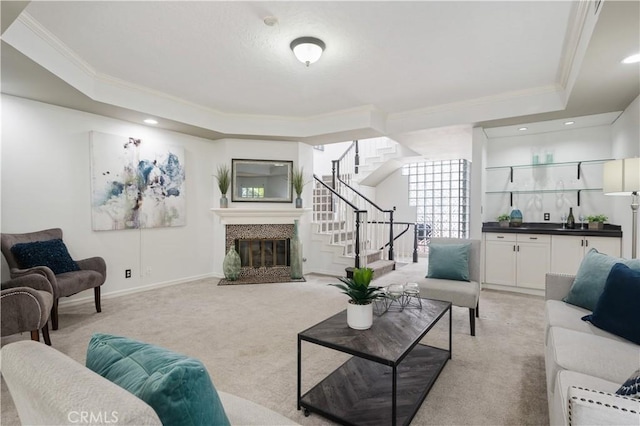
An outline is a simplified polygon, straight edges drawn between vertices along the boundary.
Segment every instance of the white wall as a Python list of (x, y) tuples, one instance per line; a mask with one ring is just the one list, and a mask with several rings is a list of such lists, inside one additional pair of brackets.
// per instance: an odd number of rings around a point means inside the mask
[[(627, 108), (611, 127), (612, 129), (612, 158), (616, 159), (620, 159), (640, 156), (640, 97), (637, 97)], [(631, 258), (631, 243), (632, 215), (630, 206), (631, 202), (631, 197), (612, 196), (607, 198), (612, 207), (612, 212), (610, 219), (616, 223), (622, 225), (623, 233), (623, 257)], [(640, 237), (637, 243), (640, 248)]]
[[(552, 153), (554, 163), (635, 157), (640, 155), (640, 97), (635, 99), (612, 125), (601, 126), (530, 135), (488, 139), (486, 150), (486, 167), (531, 164), (533, 155), (538, 154), (541, 160), (546, 153)], [(560, 222), (560, 215), (567, 212), (569, 206), (573, 206), (576, 220), (580, 211), (587, 215), (601, 213), (607, 215), (610, 223), (622, 226), (623, 236), (623, 257), (631, 257), (631, 225), (630, 198), (605, 196), (601, 191), (582, 192), (581, 207), (577, 207), (577, 198), (574, 191), (567, 191), (564, 198), (558, 193), (543, 194), (539, 199), (527, 194), (514, 197), (514, 203), (523, 210), (524, 221), (535, 222), (543, 221), (543, 212), (551, 212), (551, 222)], [(574, 166), (557, 166), (546, 168), (532, 168), (516, 169), (515, 184), (508, 183), (508, 170), (486, 171), (483, 180), (486, 192), (511, 189), (559, 189), (561, 180), (565, 188), (594, 187), (602, 188), (602, 163), (583, 165), (584, 172), (580, 181), (575, 176)], [(482, 221), (494, 221), (498, 214), (508, 212), (509, 195), (485, 194)]]
[(640, 95), (631, 103), (621, 115), (612, 125), (612, 158), (619, 159), (640, 156)]
[[(562, 163), (606, 159), (611, 158), (611, 125), (572, 129), (562, 131), (509, 137), (491, 138), (487, 139), (486, 158), (486, 167), (509, 166), (532, 164), (534, 154), (538, 155), (542, 163), (547, 154), (553, 155), (553, 166), (514, 168), (514, 183), (509, 182), (509, 169), (485, 170), (485, 186), (486, 190), (482, 221), (495, 221), (497, 216), (510, 211), (509, 194), (492, 194), (488, 192), (514, 190), (536, 192), (531, 194), (514, 194), (513, 205), (523, 211), (524, 222), (542, 222), (544, 212), (550, 213), (552, 222), (560, 222), (562, 213), (568, 213), (571, 206), (577, 221), (580, 212), (586, 215), (595, 214), (605, 214), (611, 217), (613, 210), (601, 191), (586, 191), (581, 193), (581, 207), (577, 206), (577, 188), (602, 188), (602, 163), (583, 164), (581, 178), (577, 180), (577, 164), (561, 165)], [(562, 189), (566, 192), (542, 192), (546, 190), (554, 191)]]
[[(218, 164), (230, 164), (230, 158), (286, 159), (312, 170), (312, 146), (291, 142), (229, 140), (213, 141), (14, 97), (2, 95), (1, 230), (8, 233), (28, 232), (53, 227), (63, 228), (65, 242), (75, 259), (101, 255), (107, 261), (108, 275), (102, 294), (132, 291), (146, 287), (182, 281), (213, 275), (222, 276), (222, 261), (224, 254), (224, 235), (216, 225), (217, 219), (210, 209), (219, 206), (220, 193), (213, 176)], [(90, 177), (90, 153), (89, 134), (92, 130), (110, 134), (140, 138), (146, 141), (182, 146), (185, 152), (187, 214), (185, 226), (168, 228), (95, 232), (91, 230)], [(303, 197), (307, 206), (311, 207), (311, 185), (306, 185)], [(2, 259), (2, 280), (8, 279), (7, 265)], [(125, 280), (124, 269), (132, 269), (132, 278)], [(91, 298), (93, 293), (83, 292), (75, 298)], [(260, 207), (260, 203), (242, 203), (243, 207)]]
[(319, 176), (332, 174), (332, 160), (337, 160), (348, 148), (353, 142), (351, 141), (337, 143), (324, 145), (324, 151), (316, 150), (313, 151), (313, 173)]
[(484, 166), (486, 159), (486, 150), (487, 138), (482, 128), (473, 128), (472, 132), (471, 159), (470, 194), (470, 204), (469, 208), (470, 220), (470, 238), (475, 239), (481, 239), (482, 235), (482, 217), (484, 198), (483, 194), (485, 186), (484, 177)]
[[(2, 95), (2, 232), (12, 233), (27, 232), (54, 227), (63, 228), (65, 242), (74, 258), (78, 259), (93, 256), (103, 256), (108, 266), (108, 277), (103, 289), (104, 294), (129, 290), (148, 285), (211, 275), (213, 255), (212, 228), (213, 218), (209, 210), (213, 197), (212, 160), (215, 156), (215, 144), (210, 141), (41, 103)], [(94, 232), (91, 228), (90, 142), (88, 133), (93, 130), (110, 134), (135, 137), (154, 143), (182, 146), (185, 152), (187, 211), (186, 226), (167, 228)], [(6, 263), (3, 259), (2, 278), (8, 278)], [(125, 269), (132, 269), (132, 278), (125, 280)]]
[[(312, 193), (313, 147), (303, 143), (279, 141), (222, 139), (216, 142), (220, 147), (219, 157), (214, 161), (218, 164), (225, 162), (229, 165), (232, 158), (293, 161), (293, 168), (303, 167), (306, 181), (302, 195), (303, 203), (303, 208), (310, 209), (312, 206)], [(216, 216), (214, 222), (214, 231), (215, 239), (214, 243), (213, 274), (217, 277), (224, 277), (222, 266), (225, 253), (225, 225), (221, 223), (220, 217)], [(304, 248), (309, 246), (311, 231), (311, 213), (309, 209), (301, 216), (299, 223), (299, 236), (303, 246), (303, 257), (309, 257)], [(294, 207), (294, 200), (290, 203), (233, 202), (229, 196), (229, 208), (259, 208), (263, 207), (276, 208)], [(221, 194), (216, 185), (214, 198), (219, 199)], [(313, 272), (305, 268), (304, 273)], [(214, 207), (219, 207), (219, 202), (216, 202)]]
[(415, 223), (417, 216), (417, 207), (409, 205), (408, 192), (408, 176), (402, 175), (402, 168), (395, 171), (391, 174), (376, 187), (376, 197), (375, 195), (376, 204), (386, 209), (396, 207), (394, 215), (394, 221), (399, 222), (408, 222)]

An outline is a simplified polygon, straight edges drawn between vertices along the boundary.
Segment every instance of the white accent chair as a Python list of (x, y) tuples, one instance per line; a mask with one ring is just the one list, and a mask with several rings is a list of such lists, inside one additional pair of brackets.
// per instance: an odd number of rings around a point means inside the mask
[(449, 238), (430, 238), (430, 244), (461, 244), (470, 243), (469, 258), (469, 277), (470, 281), (458, 281), (446, 279), (430, 278), (424, 278), (417, 280), (420, 288), (420, 293), (421, 297), (426, 298), (447, 301), (456, 306), (469, 308), (470, 334), (475, 337), (475, 318), (479, 318), (479, 298), (481, 287), (480, 281), (481, 249), (480, 240)]

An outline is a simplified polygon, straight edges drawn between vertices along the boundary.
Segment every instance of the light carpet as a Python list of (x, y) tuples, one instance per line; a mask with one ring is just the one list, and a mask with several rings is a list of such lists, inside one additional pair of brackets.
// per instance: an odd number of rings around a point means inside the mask
[[(308, 274), (305, 282), (217, 286), (217, 279), (205, 279), (131, 295), (102, 300), (102, 313), (96, 314), (92, 303), (60, 307), (60, 330), (51, 332), (53, 347), (84, 364), (88, 341), (94, 332), (110, 333), (129, 337), (161, 346), (203, 360), (217, 389), (243, 397), (272, 409), (304, 425), (332, 424), (318, 414), (305, 417), (296, 408), (297, 333), (346, 308), (346, 296), (327, 284), (338, 282), (335, 277)], [(483, 290), (480, 299), (480, 318), (476, 320), (476, 337), (469, 336), (468, 309), (453, 307), (453, 354), (411, 423), (417, 425), (527, 425), (548, 424), (543, 351), (544, 301), (538, 297)], [(344, 354), (303, 342), (303, 392), (318, 382), (345, 360)], [(425, 274), (426, 268), (423, 260), (417, 264), (410, 264), (376, 280), (377, 285), (410, 282)], [(1, 392), (1, 425), (19, 425), (18, 415), (3, 381)], [(446, 346), (449, 321), (445, 318), (427, 335), (426, 342)], [(2, 345), (29, 337), (29, 333), (2, 338)]]

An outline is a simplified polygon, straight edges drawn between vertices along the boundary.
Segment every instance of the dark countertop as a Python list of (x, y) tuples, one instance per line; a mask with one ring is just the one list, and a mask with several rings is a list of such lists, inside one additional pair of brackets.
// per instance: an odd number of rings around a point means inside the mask
[(563, 229), (561, 223), (552, 223), (548, 222), (536, 223), (530, 223), (524, 222), (520, 227), (500, 227), (498, 222), (484, 222), (482, 228), (482, 232), (501, 233), (522, 233), (535, 234), (558, 235), (587, 236), (617, 237), (622, 238), (622, 233), (621, 226), (609, 224), (605, 224), (603, 230), (591, 230), (587, 229), (588, 225), (584, 223), (584, 229), (580, 229), (580, 223), (576, 224), (576, 229)]

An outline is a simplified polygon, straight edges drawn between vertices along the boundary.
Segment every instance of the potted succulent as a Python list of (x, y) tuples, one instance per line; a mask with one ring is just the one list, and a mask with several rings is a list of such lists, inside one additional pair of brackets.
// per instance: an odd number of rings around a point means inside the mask
[(228, 200), (226, 195), (230, 186), (230, 170), (228, 165), (223, 164), (218, 166), (216, 174), (214, 175), (217, 180), (219, 189), (220, 189), (222, 195), (220, 199), (220, 208), (228, 208)]
[(599, 215), (595, 215), (587, 216), (586, 220), (588, 221), (588, 229), (595, 230), (599, 230), (603, 229), (604, 225), (604, 224), (608, 219), (607, 215), (600, 214)]
[(293, 169), (292, 174), (292, 184), (295, 191), (297, 195), (295, 202), (295, 208), (302, 208), (302, 202), (301, 195), (303, 191), (303, 188), (305, 184), (304, 179), (304, 169), (305, 168), (302, 167)]
[(508, 214), (502, 214), (497, 217), (497, 221), (499, 222), (499, 226), (502, 227), (509, 227), (510, 221), (510, 215)]
[(373, 301), (384, 296), (382, 291), (382, 287), (370, 286), (374, 271), (370, 268), (355, 268), (353, 271), (353, 278), (343, 277), (338, 277), (342, 283), (328, 284), (339, 288), (350, 298), (347, 307), (347, 323), (350, 328), (361, 330), (365, 330), (370, 328), (373, 322)]

